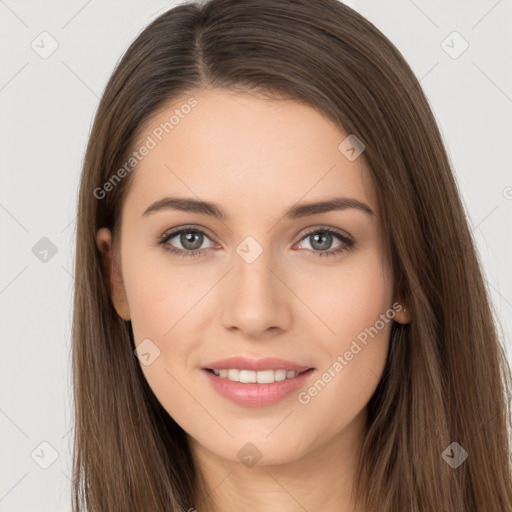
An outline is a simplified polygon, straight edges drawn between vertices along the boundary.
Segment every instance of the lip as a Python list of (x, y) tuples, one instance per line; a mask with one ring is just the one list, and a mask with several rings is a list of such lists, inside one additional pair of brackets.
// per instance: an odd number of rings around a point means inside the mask
[(282, 369), (292, 371), (302, 372), (311, 368), (311, 366), (300, 364), (294, 362), (273, 357), (269, 357), (256, 360), (240, 356), (232, 357), (215, 361), (202, 366), (202, 369), (213, 369), (217, 370), (224, 369), (236, 369), (257, 371)]
[(303, 387), (308, 379), (316, 371), (312, 368), (293, 378), (268, 384), (248, 383), (235, 382), (228, 379), (217, 376), (212, 372), (206, 369), (201, 370), (215, 390), (224, 397), (238, 405), (249, 407), (263, 407), (277, 403), (289, 396)]

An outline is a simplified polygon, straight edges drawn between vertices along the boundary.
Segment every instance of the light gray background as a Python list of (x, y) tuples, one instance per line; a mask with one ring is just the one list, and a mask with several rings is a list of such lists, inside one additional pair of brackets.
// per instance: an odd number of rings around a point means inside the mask
[[(0, 426), (1, 432), (0, 511), (70, 511), (71, 439), (70, 332), (74, 222), (78, 181), (88, 133), (104, 86), (122, 52), (149, 21), (176, 3), (168, 1), (41, 1), (0, 0), (0, 50), (2, 59), (0, 86), (2, 150), (0, 154), (1, 181), (0, 198), (1, 247), (0, 292), (2, 323)], [(380, 28), (398, 46), (420, 80), (439, 122), (471, 222), (507, 350), (511, 356), (510, 334), (512, 315), (511, 244), (512, 190), (511, 153), (512, 139), (512, 0), (461, 1), (355, 0), (348, 3)], [(45, 236), (56, 246), (56, 254), (43, 263), (31, 249)], [(48, 51), (52, 40), (39, 35), (45, 30), (58, 42), (58, 49), (45, 60), (31, 48), (32, 43)], [(456, 30), (470, 45), (457, 59), (447, 54), (461, 49), (462, 40), (450, 34)], [(52, 454), (58, 457), (46, 470), (40, 466), (52, 462)]]

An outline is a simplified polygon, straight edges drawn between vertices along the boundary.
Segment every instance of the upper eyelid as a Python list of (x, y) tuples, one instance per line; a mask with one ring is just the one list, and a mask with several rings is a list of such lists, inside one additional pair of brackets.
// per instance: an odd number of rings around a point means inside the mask
[(176, 236), (184, 232), (190, 231), (191, 232), (198, 232), (205, 235), (214, 241), (212, 238), (204, 228), (200, 228), (192, 226), (185, 226), (181, 227), (174, 229), (174, 228), (167, 231), (159, 238), (162, 241), (167, 240)]

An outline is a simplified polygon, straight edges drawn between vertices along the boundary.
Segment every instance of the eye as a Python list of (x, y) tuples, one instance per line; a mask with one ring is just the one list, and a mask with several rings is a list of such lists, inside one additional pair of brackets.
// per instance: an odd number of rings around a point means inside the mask
[[(205, 232), (199, 228), (189, 227), (183, 227), (166, 233), (160, 238), (158, 243), (163, 246), (165, 250), (179, 257), (190, 257), (206, 255), (208, 247), (203, 247), (204, 241), (211, 240)], [(298, 244), (304, 240), (308, 241), (309, 245), (306, 249), (315, 255), (321, 257), (338, 255), (353, 248), (356, 242), (349, 236), (340, 230), (332, 228), (317, 228), (305, 233)], [(339, 243), (332, 248), (332, 244), (337, 239)], [(216, 245), (212, 242), (211, 248)]]
[[(180, 257), (185, 257), (198, 256), (205, 253), (204, 252), (202, 247), (205, 239), (209, 239), (205, 232), (197, 228), (188, 227), (184, 227), (165, 234), (160, 238), (159, 243), (164, 246), (164, 249)], [(183, 247), (176, 247), (177, 244)]]
[[(305, 248), (313, 251), (316, 256), (323, 257), (336, 255), (354, 248), (355, 243), (353, 239), (340, 231), (330, 228), (317, 228), (306, 233), (300, 241), (307, 240), (310, 246)], [(332, 248), (332, 244), (334, 239), (338, 239), (339, 243)]]

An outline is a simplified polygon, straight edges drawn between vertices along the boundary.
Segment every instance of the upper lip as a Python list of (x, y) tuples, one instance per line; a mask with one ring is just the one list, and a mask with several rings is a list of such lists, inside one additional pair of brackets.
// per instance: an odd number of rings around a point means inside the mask
[(202, 367), (204, 369), (218, 370), (223, 369), (236, 369), (257, 371), (282, 369), (291, 371), (302, 372), (313, 367), (278, 358), (270, 357), (259, 359), (251, 359), (241, 356), (236, 356), (216, 361), (207, 364)]

